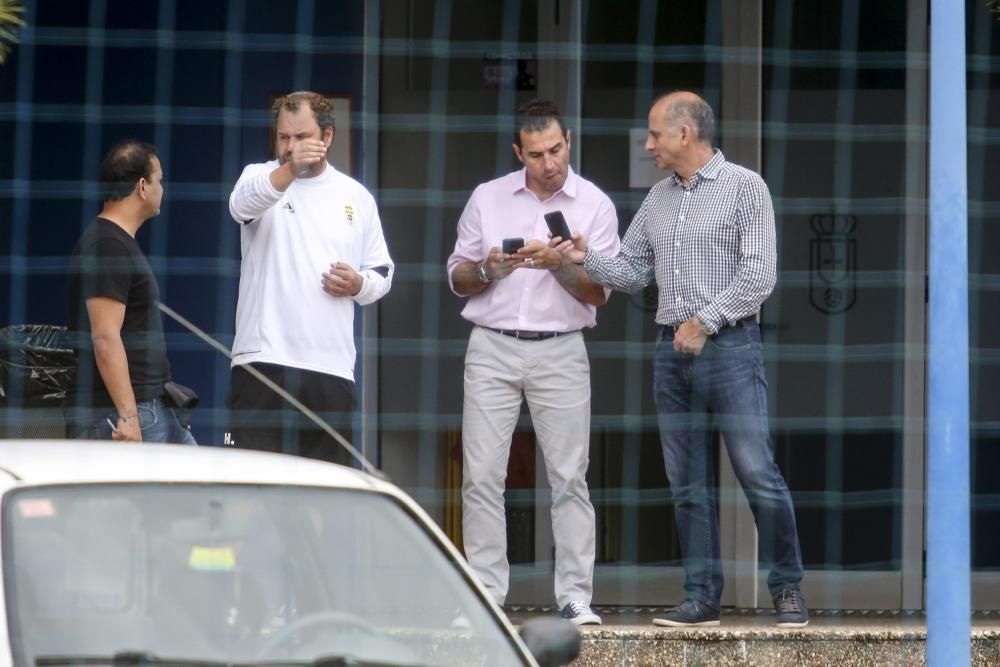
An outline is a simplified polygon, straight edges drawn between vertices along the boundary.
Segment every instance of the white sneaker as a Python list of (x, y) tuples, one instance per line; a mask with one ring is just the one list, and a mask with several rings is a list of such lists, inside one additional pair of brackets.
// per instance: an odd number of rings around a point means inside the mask
[(578, 601), (571, 601), (561, 610), (560, 615), (563, 618), (569, 620), (575, 625), (580, 625), (591, 624), (598, 625), (602, 624), (601, 618), (593, 612), (588, 604)]

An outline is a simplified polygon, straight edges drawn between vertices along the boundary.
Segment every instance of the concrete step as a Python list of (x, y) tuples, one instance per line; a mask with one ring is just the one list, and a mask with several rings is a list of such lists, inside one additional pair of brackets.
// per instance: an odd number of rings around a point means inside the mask
[[(654, 626), (651, 619), (663, 609), (595, 608), (604, 620), (603, 626), (581, 626), (584, 641), (582, 653), (572, 667), (639, 666), (743, 666), (766, 667), (811, 666), (851, 667), (925, 665), (926, 617), (918, 612), (814, 612), (808, 627), (800, 629), (779, 629), (774, 626), (773, 612), (751, 610), (725, 610), (719, 627), (679, 629)], [(1000, 614), (976, 614), (972, 621), (972, 664), (978, 667), (1000, 667)], [(508, 614), (516, 624), (530, 617), (555, 610), (508, 608)]]

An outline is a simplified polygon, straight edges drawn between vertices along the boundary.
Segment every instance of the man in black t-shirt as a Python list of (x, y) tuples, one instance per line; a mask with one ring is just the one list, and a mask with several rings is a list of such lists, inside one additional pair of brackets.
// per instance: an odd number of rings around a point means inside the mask
[(157, 304), (159, 297), (158, 284), (134, 236), (143, 223), (159, 213), (163, 192), (163, 172), (154, 146), (130, 139), (113, 147), (103, 159), (100, 172), (105, 204), (98, 217), (87, 226), (70, 257), (68, 288), (68, 330), (73, 337), (78, 366), (74, 386), (68, 393), (64, 409), (67, 437), (196, 444), (189, 430), (183, 427), (172, 407), (164, 402), (164, 384), (170, 380), (162, 323)]

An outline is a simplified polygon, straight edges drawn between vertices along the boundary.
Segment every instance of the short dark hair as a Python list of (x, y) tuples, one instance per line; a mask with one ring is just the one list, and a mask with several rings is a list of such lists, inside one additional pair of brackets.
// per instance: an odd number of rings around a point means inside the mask
[[(671, 125), (676, 125), (680, 123), (687, 123), (694, 128), (700, 140), (711, 145), (714, 139), (715, 131), (715, 122), (713, 110), (705, 100), (693, 93), (679, 97), (665, 110), (666, 116)], [(687, 92), (685, 91), (677, 91), (659, 96), (657, 102), (678, 92)]]
[(521, 105), (517, 111), (514, 132), (514, 143), (521, 148), (521, 132), (543, 132), (554, 120), (559, 126), (564, 138), (567, 134), (567, 130), (559, 109), (553, 101), (535, 99)]
[(328, 128), (335, 128), (334, 106), (332, 100), (316, 93), (309, 91), (298, 91), (283, 96), (276, 99), (271, 107), (272, 117), (272, 122), (276, 123), (281, 110), (286, 109), (291, 112), (297, 112), (303, 103), (307, 104), (313, 113), (321, 132)]
[(151, 179), (154, 157), (158, 157), (156, 147), (149, 143), (133, 139), (127, 139), (116, 144), (109, 150), (102, 161), (100, 171), (100, 184), (103, 201), (116, 201), (124, 199), (131, 194), (140, 178)]

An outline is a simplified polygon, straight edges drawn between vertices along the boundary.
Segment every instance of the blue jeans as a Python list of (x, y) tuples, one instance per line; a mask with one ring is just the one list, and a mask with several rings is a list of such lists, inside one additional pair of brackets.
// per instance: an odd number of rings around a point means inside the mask
[(772, 594), (786, 584), (799, 584), (803, 574), (799, 543), (790, 492), (774, 460), (768, 429), (766, 389), (759, 327), (751, 318), (711, 336), (699, 356), (676, 352), (673, 348), (673, 329), (662, 326), (657, 341), (654, 366), (654, 391), (664, 462), (674, 504), (685, 577), (685, 596), (717, 610), (720, 605), (723, 583), (711, 433), (710, 411), (721, 431), (734, 472), (748, 500), (757, 525), (761, 563), (772, 568), (767, 581)]
[[(137, 403), (137, 410), (143, 442), (169, 443), (191, 445), (197, 444), (191, 432), (180, 423), (173, 408), (167, 405), (159, 397), (150, 400)], [(112, 431), (111, 424), (117, 424), (118, 412), (113, 408), (82, 408), (77, 407), (64, 409), (67, 428), (67, 438), (74, 439), (103, 440), (112, 440)]]

